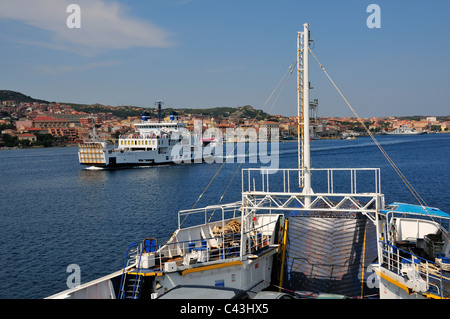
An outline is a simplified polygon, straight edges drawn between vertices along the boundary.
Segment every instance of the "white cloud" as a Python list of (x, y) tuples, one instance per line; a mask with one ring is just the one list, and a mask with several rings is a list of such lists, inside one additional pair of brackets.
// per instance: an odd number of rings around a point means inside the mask
[[(21, 41), (56, 49), (69, 50), (79, 53), (91, 54), (106, 49), (124, 49), (134, 47), (149, 47), (158, 48), (171, 46), (175, 44), (170, 38), (171, 34), (150, 22), (130, 15), (127, 7), (114, 1), (96, 0), (2, 0), (0, 4), (0, 19), (7, 19), (16, 20), (33, 27), (46, 31), (45, 40), (28, 39)], [(66, 22), (70, 14), (66, 10), (71, 3), (77, 3), (81, 9), (81, 28), (68, 28)]]

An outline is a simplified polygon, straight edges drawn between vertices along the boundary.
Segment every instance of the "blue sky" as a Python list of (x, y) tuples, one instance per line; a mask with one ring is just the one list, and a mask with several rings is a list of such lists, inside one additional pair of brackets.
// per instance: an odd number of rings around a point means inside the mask
[[(449, 115), (450, 25), (450, 2), (445, 0), (418, 1), (350, 0), (136, 0), (119, 1), (98, 0), (0, 0), (0, 88), (18, 91), (33, 97), (52, 101), (154, 107), (155, 100), (163, 100), (166, 107), (189, 107), (196, 108), (251, 105), (273, 114), (296, 115), (296, 83), (295, 72), (289, 79), (276, 104), (263, 105), (288, 68), (296, 60), (296, 35), (306, 21), (310, 23), (311, 35), (314, 41), (313, 51), (360, 116)], [(319, 99), (319, 116), (348, 116), (353, 115), (312, 58), (310, 77), (313, 88), (310, 97)], [(381, 7), (381, 29), (371, 29), (366, 26), (367, 6), (373, 2)], [(67, 29), (67, 5), (77, 3), (81, 9), (81, 29)]]

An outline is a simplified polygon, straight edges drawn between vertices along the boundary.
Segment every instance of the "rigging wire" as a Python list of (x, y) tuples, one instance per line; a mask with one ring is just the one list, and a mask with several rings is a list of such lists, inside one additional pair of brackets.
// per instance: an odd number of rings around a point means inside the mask
[[(293, 68), (295, 61), (288, 69), (288, 70), (285, 74), (282, 79), (279, 83), (284, 79), (284, 81), (283, 85), (277, 95), (270, 108), (267, 112), (268, 113), (265, 118), (266, 120), (270, 113), (270, 112), (273, 108), (282, 92), (283, 91), (290, 76), (293, 72), (295, 68)], [(221, 196), (219, 201), (217, 205), (220, 205), (221, 202), (224, 197), (234, 178), (245, 160), (245, 156), (247, 156), (250, 150), (250, 148), (249, 148), (246, 153), (244, 157), (244, 160), (240, 162), (229, 182), (225, 190)], [(215, 210), (214, 210), (209, 219), (210, 221), (212, 217), (213, 217)], [(269, 96), (269, 98), (264, 105), (265, 106), (270, 98)], [(256, 116), (253, 120), (252, 125), (255, 120), (256, 120)], [(272, 96), (274, 91), (273, 91), (271, 95)], [(278, 89), (279, 85), (277, 85)]]
[[(382, 153), (409, 190), (425, 212), (429, 215), (430, 219), (436, 222), (431, 213), (428, 206), (425, 201), (416, 190), (406, 177), (387, 153), (375, 137), (370, 131), (363, 121), (358, 115), (354, 109), (342, 93), (324, 67), (319, 61), (311, 49), (310, 47), (309, 50), (320, 67), (337, 91), (342, 98), (355, 116), (362, 125), (365, 130)], [(449, 240), (448, 235), (444, 233), (441, 233)], [(363, 293), (361, 289), (361, 299)]]
[(427, 206), (425, 202), (418, 192), (414, 188), (412, 185), (394, 162), (380, 144), (374, 136), (367, 127), (362, 119), (358, 115), (332, 79), (324, 67), (319, 61), (311, 49), (309, 50), (327, 77), (338, 92), (342, 98), (351, 110), (352, 112), (361, 124), (368, 134), (396, 172), (419, 203), (425, 211), (427, 211), (426, 206)]
[[(293, 72), (294, 68), (291, 67), (294, 65), (290, 65), (292, 66), (288, 69), (292, 69), (291, 71), (285, 79), (284, 83), (274, 101), (272, 104), (272, 105), (268, 111), (267, 110), (268, 113), (265, 118), (266, 120), (270, 113), (270, 112), (273, 108), (282, 92), (283, 91), (288, 79)], [(223, 194), (222, 195), (218, 204), (219, 205), (224, 196), (227, 191), (237, 172), (238, 172), (244, 161), (241, 161), (234, 173), (231, 179)], [(247, 151), (246, 156), (247, 156), (250, 150), (250, 147)]]
[[(286, 77), (293, 73), (295, 62), (290, 65), (288, 69), (278, 83), (267, 99), (262, 107), (253, 119), (252, 124), (256, 121), (257, 118), (264, 108), (283, 82), (284, 81), (283, 89), (287, 81)], [(227, 161), (225, 159), (222, 164), (217, 171), (213, 177), (193, 205), (190, 210), (193, 210), (212, 183), (218, 175), (221, 170)], [(225, 191), (222, 195), (219, 202), (220, 203), (229, 187), (236, 174), (237, 170), (236, 170)], [(187, 213), (181, 222), (179, 226), (181, 226), (190, 214), (191, 213)], [(233, 149), (228, 156), (235, 153), (234, 152), (237, 147), (238, 143), (236, 143)], [(281, 92), (277, 96), (275, 101), (277, 100)], [(275, 103), (273, 103), (271, 108), (272, 108)], [(240, 167), (241, 163), (238, 168)]]

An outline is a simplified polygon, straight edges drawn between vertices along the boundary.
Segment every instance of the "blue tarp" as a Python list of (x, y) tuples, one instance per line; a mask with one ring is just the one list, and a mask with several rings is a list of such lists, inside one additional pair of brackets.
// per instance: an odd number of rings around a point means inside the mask
[(439, 209), (431, 207), (425, 207), (418, 205), (399, 203), (395, 202), (387, 206), (393, 207), (393, 208), (385, 210), (380, 210), (382, 211), (380, 212), (385, 214), (389, 212), (402, 213), (410, 213), (423, 215), (428, 216), (446, 218), (450, 218), (449, 214), (444, 212)]

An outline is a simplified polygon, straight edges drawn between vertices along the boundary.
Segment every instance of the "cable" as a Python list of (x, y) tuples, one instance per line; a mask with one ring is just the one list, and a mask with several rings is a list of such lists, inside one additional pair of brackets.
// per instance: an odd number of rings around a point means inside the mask
[[(295, 63), (294, 61), (289, 67), (274, 89), (271, 93), (262, 107), (258, 112), (252, 121), (252, 125), (256, 120), (257, 118), (271, 98), (275, 92), (283, 82), (283, 80), (293, 72)], [(227, 161), (225, 160), (219, 168), (213, 177), (205, 188), (191, 208), (192, 211), (194, 208), (215, 179)], [(229, 183), (219, 202), (221, 201), (231, 183), (231, 182), (236, 174), (237, 170), (236, 170)], [(189, 213), (188, 212), (179, 226), (181, 226), (189, 215), (191, 214)], [(234, 152), (237, 146), (237, 142), (233, 149), (228, 156), (235, 153)], [(277, 100), (280, 94), (278, 94), (276, 99), (275, 102)], [(286, 82), (287, 78), (283, 87), (283, 89)], [(274, 103), (273, 103), (271, 108), (273, 107)], [(241, 163), (238, 168), (239, 168), (242, 163)]]
[(388, 161), (395, 171), (399, 176), (416, 199), (425, 211), (427, 211), (427, 206), (425, 202), (418, 192), (414, 188), (412, 185), (383, 148), (361, 119), (345, 97), (330, 76), (323, 66), (319, 61), (310, 48), (309, 50), (327, 77), (333, 85), (348, 106), (371, 138)]

